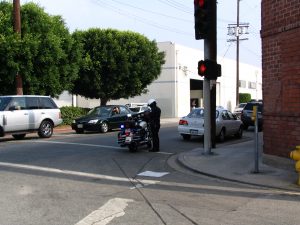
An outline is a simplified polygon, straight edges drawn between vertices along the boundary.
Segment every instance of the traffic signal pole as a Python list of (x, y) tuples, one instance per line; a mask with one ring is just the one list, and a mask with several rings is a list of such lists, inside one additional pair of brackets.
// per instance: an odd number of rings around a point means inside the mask
[[(212, 32), (211, 39), (207, 41), (205, 41), (204, 45), (204, 49), (208, 48), (207, 52), (208, 56), (209, 59), (214, 61), (217, 62), (217, 40), (216, 42), (217, 36), (217, 1), (215, 0), (214, 1), (210, 1), (212, 2), (212, 7), (211, 5), (213, 17), (212, 26), (212, 30), (215, 32)], [(212, 148), (216, 148), (216, 80), (211, 80), (211, 84), (210, 82), (211, 88), (211, 116), (211, 140)]]
[[(204, 119), (205, 123), (204, 124), (204, 155), (208, 155), (212, 154), (211, 149), (216, 147), (216, 117), (215, 119), (216, 111), (216, 80), (210, 80), (206, 78), (204, 80)], [(208, 1), (209, 6), (211, 10), (211, 16), (212, 20), (210, 24), (211, 25), (210, 29), (213, 31), (210, 34), (210, 38), (204, 40), (204, 59), (211, 60), (217, 62), (217, 46), (216, 39), (217, 35), (216, 28), (216, 0), (211, 0), (213, 1)]]
[(211, 112), (210, 114), (211, 110), (210, 104), (211, 106), (210, 95), (210, 80), (206, 78), (205, 77), (203, 82), (203, 86), (204, 110), (204, 155), (210, 155), (211, 153)]
[(216, 0), (194, 0), (195, 31), (195, 39), (198, 40), (204, 39), (204, 60), (198, 61), (198, 74), (204, 77), (203, 85), (204, 105), (204, 154), (207, 155), (213, 154), (211, 152), (211, 147), (215, 148), (216, 126), (216, 83), (217, 77), (221, 76), (221, 65), (217, 64), (217, 60), (216, 27), (216, 10)]

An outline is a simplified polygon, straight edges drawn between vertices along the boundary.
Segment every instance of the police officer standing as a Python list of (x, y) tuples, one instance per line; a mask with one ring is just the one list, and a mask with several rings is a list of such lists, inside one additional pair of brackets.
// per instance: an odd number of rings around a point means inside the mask
[(158, 152), (160, 150), (159, 147), (159, 135), (158, 135), (160, 127), (160, 123), (161, 109), (158, 107), (155, 99), (150, 99), (148, 102), (148, 106), (150, 106), (151, 110), (151, 111), (149, 114), (149, 121), (151, 129), (153, 141), (153, 147), (150, 151), (154, 152)]

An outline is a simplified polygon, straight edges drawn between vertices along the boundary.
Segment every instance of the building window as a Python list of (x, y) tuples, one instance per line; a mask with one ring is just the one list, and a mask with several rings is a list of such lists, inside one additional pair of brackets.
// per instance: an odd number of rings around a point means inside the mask
[(239, 87), (242, 88), (246, 88), (246, 81), (242, 80), (239, 80)]
[(248, 87), (250, 89), (256, 89), (256, 83), (254, 82), (249, 82)]

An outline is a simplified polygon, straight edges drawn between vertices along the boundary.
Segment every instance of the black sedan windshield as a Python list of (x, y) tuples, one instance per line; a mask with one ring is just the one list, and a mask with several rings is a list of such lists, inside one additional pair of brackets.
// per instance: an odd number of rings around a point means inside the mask
[(107, 117), (109, 116), (111, 111), (111, 107), (108, 107), (103, 106), (94, 108), (90, 111), (89, 111), (88, 115), (91, 116), (96, 116)]

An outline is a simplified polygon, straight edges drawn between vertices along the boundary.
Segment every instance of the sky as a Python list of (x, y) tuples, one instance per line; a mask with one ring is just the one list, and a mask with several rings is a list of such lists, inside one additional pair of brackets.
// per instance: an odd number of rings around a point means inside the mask
[[(144, 35), (151, 40), (159, 42), (168, 41), (185, 46), (198, 49), (203, 50), (204, 40), (195, 40), (194, 33), (194, 5), (193, 0), (128, 0), (124, 1), (120, 0), (20, 0), (22, 4), (32, 1), (44, 8), (45, 12), (52, 15), (60, 15), (64, 20), (71, 33), (76, 30), (86, 30), (90, 28), (100, 28), (104, 29), (109, 28), (134, 31)], [(243, 34), (240, 38), (249, 38), (240, 42), (239, 59), (241, 62), (256, 66), (261, 68), (261, 42), (260, 35), (261, 23), (260, 0), (239, 0), (239, 17), (240, 23), (249, 23), (248, 34)], [(227, 58), (236, 59), (236, 41), (232, 42), (227, 41), (236, 37), (228, 35), (228, 24), (237, 24), (237, 0), (218, 0), (217, 9), (217, 55), (222, 58)]]

